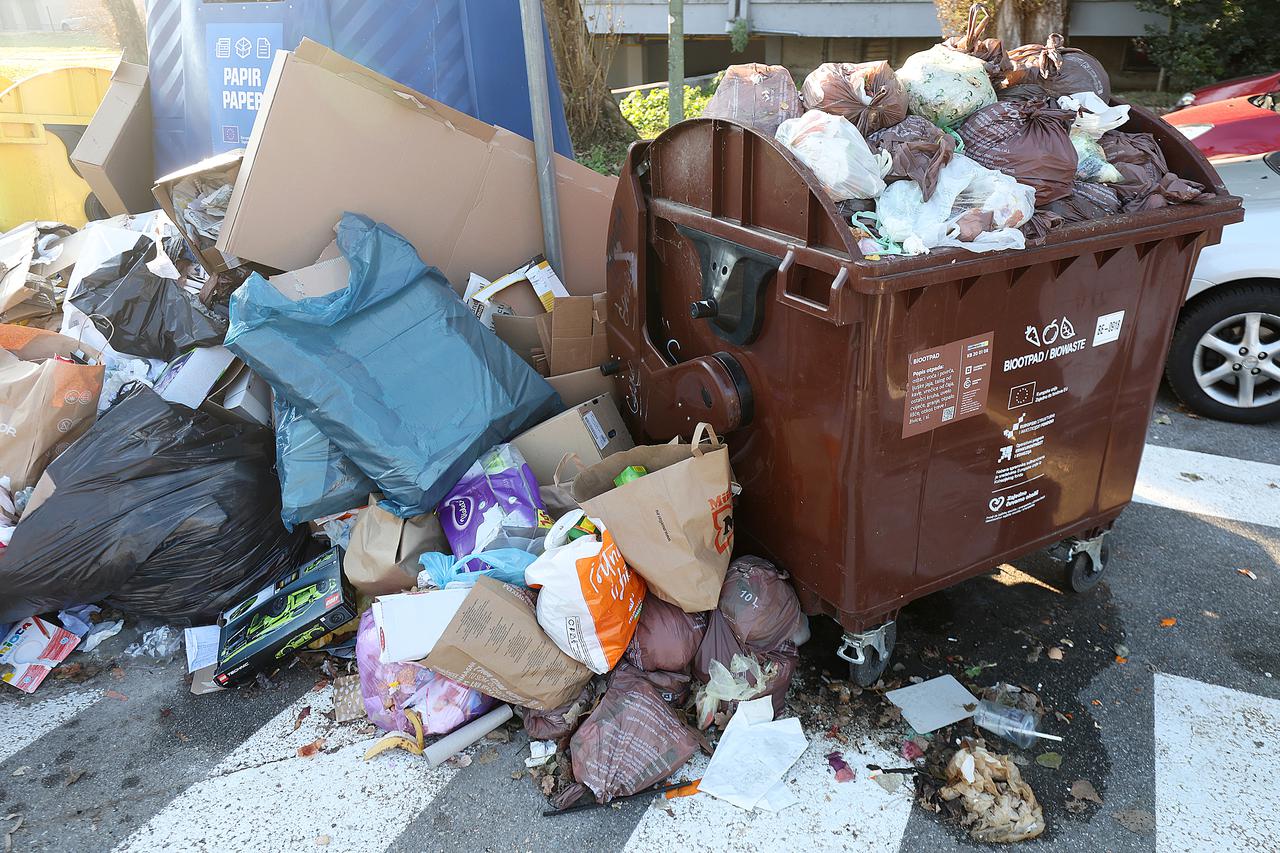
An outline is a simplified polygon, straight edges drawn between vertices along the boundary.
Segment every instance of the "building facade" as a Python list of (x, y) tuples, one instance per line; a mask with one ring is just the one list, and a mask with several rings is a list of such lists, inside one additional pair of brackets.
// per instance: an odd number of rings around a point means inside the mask
[[(784, 65), (799, 75), (824, 62), (886, 60), (897, 66), (911, 54), (938, 42), (941, 32), (932, 0), (711, 0), (684, 0), (685, 64), (687, 77), (712, 74), (733, 63), (758, 62)], [(1154, 88), (1159, 70), (1147, 60), (1133, 39), (1145, 34), (1147, 25), (1160, 25), (1162, 17), (1138, 10), (1135, 3), (1122, 0), (1071, 0), (1068, 18), (1069, 43), (1097, 56), (1107, 68), (1117, 89)], [(609, 83), (616, 89), (666, 81), (667, 0), (582, 0), (589, 27), (598, 35), (612, 33), (620, 37), (611, 65)], [(729, 34), (738, 18), (747, 20), (750, 36), (742, 53), (733, 51)]]

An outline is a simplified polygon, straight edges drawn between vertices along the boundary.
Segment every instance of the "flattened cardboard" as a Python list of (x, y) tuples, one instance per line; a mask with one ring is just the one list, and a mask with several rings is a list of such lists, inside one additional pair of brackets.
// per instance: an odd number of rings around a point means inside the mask
[(612, 392), (615, 387), (613, 378), (605, 375), (597, 368), (592, 368), (563, 375), (548, 377), (547, 381), (560, 396), (563, 403), (567, 406), (577, 405), (604, 394)]
[[(460, 294), (471, 272), (492, 280), (544, 251), (532, 141), (467, 115), (378, 74), (305, 38), (295, 52), (277, 51), (217, 247), (222, 251), (284, 271), (311, 264), (332, 238), (332, 225), (347, 209), (391, 226), (410, 241), (424, 261), (439, 268)], [(564, 254), (562, 277), (568, 292), (585, 295), (603, 290), (607, 229), (616, 181), (557, 155), (556, 170)]]
[(349, 282), (350, 266), (344, 257), (339, 255), (296, 270), (273, 275), (267, 280), (282, 294), (295, 301), (302, 299), (327, 295), (347, 287)]
[(553, 474), (566, 452), (576, 453), (585, 465), (591, 465), (614, 453), (634, 447), (634, 442), (622, 420), (611, 394), (604, 394), (570, 409), (534, 427), (511, 440), (526, 461), (540, 486), (553, 486)]
[(70, 158), (80, 174), (108, 213), (113, 216), (131, 213), (138, 214), (154, 209), (154, 201), (151, 191), (155, 176), (152, 146), (153, 131), (147, 67), (121, 61), (113, 73), (110, 86)]
[[(222, 172), (235, 169), (237, 177), (243, 170), (242, 159), (244, 155), (243, 148), (213, 156), (198, 163), (159, 178), (152, 187), (152, 194), (160, 207), (183, 235), (184, 240), (195, 257), (199, 258), (207, 271), (221, 272), (240, 265), (239, 259), (224, 251), (219, 251), (222, 241), (218, 240), (218, 246), (202, 251), (189, 234), (185, 221), (177, 215), (171, 193), (172, 187), (185, 178), (208, 172)], [(229, 210), (220, 234), (225, 234), (230, 214)], [(281, 230), (277, 222), (276, 230)]]
[[(590, 297), (570, 297), (558, 301), (550, 317), (548, 340), (544, 340), (544, 349), (548, 355), (550, 375), (555, 376), (599, 366), (607, 359), (607, 336), (605, 324), (605, 294), (597, 294)], [(539, 329), (546, 325), (546, 321), (540, 319)]]
[(481, 577), (422, 663), (428, 668), (456, 681), (502, 701), (539, 710), (550, 710), (569, 703), (592, 676), (591, 670), (559, 649), (538, 624), (534, 606), (515, 588), (487, 577)]

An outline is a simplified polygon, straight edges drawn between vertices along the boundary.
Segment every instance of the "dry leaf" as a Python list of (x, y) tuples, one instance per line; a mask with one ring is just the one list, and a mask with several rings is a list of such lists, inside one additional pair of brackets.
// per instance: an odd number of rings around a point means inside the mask
[(1190, 482), (1197, 482), (1203, 480), (1203, 477), (1197, 474), (1190, 472), (1180, 472), (1179, 477)]
[(300, 711), (296, 719), (293, 727), (293, 731), (297, 731), (305, 720), (308, 718), (311, 713), (311, 706), (308, 705), (303, 707)]
[(1128, 658), (1117, 655), (1115, 658), (1115, 662), (1119, 664), (1125, 664), (1128, 662)]
[(120, 666), (112, 667), (111, 672), (112, 676), (117, 680), (122, 680), (124, 677), (124, 671)]
[(1064, 654), (1062, 649), (1056, 646), (1049, 649), (1046, 653), (1046, 655), (1050, 660), (1059, 661), (1063, 660)]
[(1154, 419), (1154, 423), (1161, 425), (1171, 425), (1172, 421), (1170, 417), (1166, 414), (1159, 414)]
[(1101, 805), (1103, 801), (1090, 781), (1083, 779), (1079, 779), (1072, 783), (1070, 791), (1070, 796), (1080, 800), (1087, 800)]
[(104, 697), (121, 701), (128, 701), (128, 696), (116, 690), (106, 690), (104, 693)]
[(1254, 572), (1250, 570), (1245, 568), (1241, 568), (1236, 570), (1238, 574), (1245, 576), (1252, 580), (1257, 580), (1257, 576)]
[(1177, 619), (1172, 617), (1168, 617), (1160, 620), (1160, 626), (1163, 628), (1174, 627), (1177, 623)]
[(477, 755), (475, 760), (480, 764), (487, 764), (497, 759), (498, 755), (496, 748), (490, 748), (481, 752)]
[(1056, 752), (1047, 752), (1041, 754), (1036, 757), (1035, 761), (1037, 765), (1051, 769), (1059, 769), (1062, 762), (1062, 755)]
[(298, 757), (310, 757), (315, 755), (325, 746), (326, 738), (319, 738), (310, 743), (298, 748), (297, 753)]
[(541, 790), (544, 796), (551, 796), (555, 788), (555, 780), (553, 776), (549, 775), (542, 778), (540, 785)]
[(69, 768), (65, 784), (65, 786), (69, 786), (75, 784), (79, 779), (83, 777), (86, 771), (82, 769), (80, 770), (70, 770)]
[(1155, 831), (1155, 819), (1153, 814), (1149, 811), (1137, 809), (1127, 809), (1118, 811), (1112, 814), (1113, 819), (1122, 826), (1132, 832), (1140, 834), (1149, 834)]

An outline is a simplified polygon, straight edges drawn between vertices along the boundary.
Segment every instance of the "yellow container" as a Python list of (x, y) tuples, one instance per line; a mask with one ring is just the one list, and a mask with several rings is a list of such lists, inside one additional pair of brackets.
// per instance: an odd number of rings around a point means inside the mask
[(30, 220), (55, 220), (79, 227), (85, 224), (91, 213), (98, 219), (97, 202), (72, 165), (69, 157), (106, 93), (112, 73), (109, 69), (71, 66), (27, 77), (0, 92), (0, 232)]

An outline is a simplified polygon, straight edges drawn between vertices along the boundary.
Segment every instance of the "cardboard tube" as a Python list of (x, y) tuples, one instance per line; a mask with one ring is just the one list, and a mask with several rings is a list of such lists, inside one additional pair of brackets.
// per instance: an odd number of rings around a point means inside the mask
[(502, 704), (479, 718), (442, 737), (424, 749), (423, 754), (433, 768), (437, 766), (478, 741), (513, 717), (513, 711), (510, 705)]

